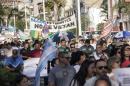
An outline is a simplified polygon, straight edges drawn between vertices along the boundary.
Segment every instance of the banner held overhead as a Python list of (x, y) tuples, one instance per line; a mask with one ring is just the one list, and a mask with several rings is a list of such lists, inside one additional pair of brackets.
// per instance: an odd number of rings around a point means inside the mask
[(49, 28), (48, 27), (49, 31), (50, 32), (54, 32), (63, 31), (67, 31), (68, 30), (77, 28), (76, 20), (75, 15), (73, 15), (60, 21), (54, 22), (56, 21), (52, 22), (54, 21), (47, 21), (49, 22), (42, 21), (36, 18), (32, 17), (30, 17), (30, 30), (39, 30), (37, 31), (41, 30), (40, 31), (45, 28), (44, 27), (46, 24)]
[(48, 24), (50, 26), (49, 31), (52, 32), (64, 31), (77, 28), (76, 20), (75, 15), (73, 15), (63, 20), (56, 22), (47, 22), (47, 26)]

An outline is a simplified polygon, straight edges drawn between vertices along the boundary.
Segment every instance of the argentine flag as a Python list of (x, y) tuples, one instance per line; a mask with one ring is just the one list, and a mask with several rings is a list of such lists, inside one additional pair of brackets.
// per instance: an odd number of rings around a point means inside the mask
[(40, 86), (40, 73), (46, 66), (48, 61), (49, 61), (56, 57), (57, 49), (54, 45), (53, 47), (53, 42), (52, 41), (48, 39), (45, 43), (45, 47), (42, 55), (39, 61), (39, 63), (36, 71), (35, 78), (34, 86)]

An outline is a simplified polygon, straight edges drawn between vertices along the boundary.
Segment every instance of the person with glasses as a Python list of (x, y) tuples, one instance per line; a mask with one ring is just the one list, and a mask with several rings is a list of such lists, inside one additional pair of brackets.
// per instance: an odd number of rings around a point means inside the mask
[(81, 48), (80, 46), (80, 51), (82, 51), (89, 55), (89, 56), (94, 52), (94, 48), (91, 44), (90, 46), (90, 39), (86, 39), (85, 42), (85, 46), (84, 44)]
[[(83, 86), (94, 86), (95, 81), (101, 76), (107, 75), (108, 71), (107, 62), (105, 60), (101, 59), (100, 59), (96, 61), (95, 64), (96, 72), (96, 76), (93, 77), (86, 81), (85, 85)], [(114, 81), (109, 78), (112, 84), (112, 86), (119, 86), (117, 82)]]
[(76, 51), (75, 43), (71, 43), (70, 45), (70, 49), (71, 53), (73, 52), (77, 52)]
[(49, 85), (47, 86), (69, 86), (71, 81), (73, 78), (76, 72), (74, 68), (72, 68), (74, 67), (69, 64), (70, 54), (65, 52), (59, 52), (58, 55), (59, 64), (55, 66), (55, 67), (51, 69), (49, 73), (48, 80)]

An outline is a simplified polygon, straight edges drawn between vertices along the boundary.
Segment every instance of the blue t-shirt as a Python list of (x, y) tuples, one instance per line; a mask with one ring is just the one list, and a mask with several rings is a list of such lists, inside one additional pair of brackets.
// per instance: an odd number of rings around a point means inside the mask
[(11, 56), (12, 57), (10, 57), (6, 59), (5, 60), (5, 65), (11, 67), (12, 68), (16, 68), (23, 65), (23, 60), (21, 56), (16, 56), (15, 58)]

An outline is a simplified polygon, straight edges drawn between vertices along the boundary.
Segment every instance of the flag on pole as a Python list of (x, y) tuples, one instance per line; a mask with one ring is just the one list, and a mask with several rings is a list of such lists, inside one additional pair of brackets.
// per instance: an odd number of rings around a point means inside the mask
[(39, 63), (36, 71), (35, 78), (34, 86), (40, 86), (40, 73), (46, 66), (48, 61), (50, 61), (54, 58), (56, 57), (57, 48), (54, 46), (53, 47), (53, 42), (52, 41), (48, 39), (45, 44), (45, 47), (42, 55), (39, 61)]
[(101, 33), (100, 38), (103, 38), (109, 36), (113, 28), (113, 23), (111, 22), (107, 24), (103, 29)]

